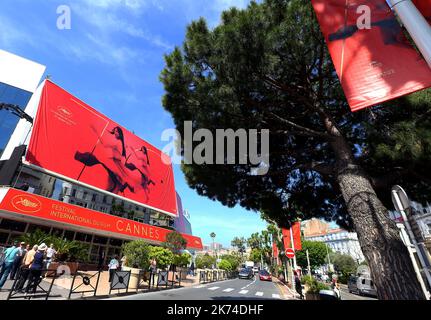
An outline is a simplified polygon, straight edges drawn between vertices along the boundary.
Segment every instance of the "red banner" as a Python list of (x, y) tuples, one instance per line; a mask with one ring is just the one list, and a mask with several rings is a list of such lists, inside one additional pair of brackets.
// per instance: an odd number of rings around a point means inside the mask
[[(171, 232), (167, 229), (145, 224), (92, 210), (78, 206), (73, 205), (14, 189), (9, 189), (0, 204), (0, 210), (37, 218), (64, 224), (83, 227), (89, 230), (96, 230), (129, 236), (131, 241), (134, 238), (140, 238), (154, 241), (160, 243), (165, 242), (167, 234)], [(187, 248), (202, 250), (202, 243), (200, 238), (191, 235), (181, 234), (187, 241)]]
[(413, 0), (413, 2), (417, 8), (428, 21), (431, 25), (431, 0)]
[(293, 231), (293, 237), (294, 247), (295, 251), (299, 250), (303, 250), (302, 249), (301, 237), (300, 222), (294, 222), (291, 229), (282, 229), (283, 239), (285, 249), (290, 248), (292, 248), (291, 238), (291, 234), (290, 233), (292, 229)]
[(138, 203), (153, 209), (177, 216), (177, 209), (173, 170), (169, 157), (153, 146), (135, 135), (67, 92), (50, 81), (46, 81), (39, 104), (26, 158), (29, 163), (71, 180)]
[[(424, 59), (408, 42), (395, 16), (384, 0), (312, 0), (314, 9), (346, 97), (352, 111), (355, 111), (381, 103), (431, 86), (431, 70)], [(357, 10), (360, 5), (367, 5), (371, 10), (371, 29), (363, 29), (358, 27), (358, 21), (362, 21), (362, 12)], [(424, 1), (417, 0), (421, 8), (429, 10)]]
[(278, 258), (279, 254), (278, 248), (276, 242), (273, 242), (272, 247), (273, 256), (274, 258)]

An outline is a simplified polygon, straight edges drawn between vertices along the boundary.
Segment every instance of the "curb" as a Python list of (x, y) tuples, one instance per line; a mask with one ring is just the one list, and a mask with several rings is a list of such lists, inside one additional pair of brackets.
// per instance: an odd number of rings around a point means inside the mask
[[(298, 300), (296, 296), (296, 292), (293, 292), (287, 285), (282, 282), (277, 278), (274, 277), (272, 278), (276, 280), (276, 284), (282, 288), (284, 286), (290, 294), (291, 296), (289, 297), (285, 297), (289, 300)], [(282, 289), (281, 291), (284, 297), (286, 296)]]

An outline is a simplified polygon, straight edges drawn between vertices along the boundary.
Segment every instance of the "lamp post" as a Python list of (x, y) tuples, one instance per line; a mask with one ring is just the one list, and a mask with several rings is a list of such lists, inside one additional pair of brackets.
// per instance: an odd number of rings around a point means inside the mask
[(214, 254), (214, 255), (216, 259), (215, 265), (217, 268), (217, 255), (215, 247), (215, 243), (214, 242), (216, 235), (213, 231), (210, 235), (210, 236), (212, 239)]

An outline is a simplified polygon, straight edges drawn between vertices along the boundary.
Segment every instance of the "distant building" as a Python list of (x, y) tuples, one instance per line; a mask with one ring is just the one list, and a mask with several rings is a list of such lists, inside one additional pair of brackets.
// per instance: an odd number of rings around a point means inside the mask
[(176, 194), (177, 198), (178, 216), (179, 217), (174, 220), (174, 226), (175, 230), (181, 233), (189, 234), (192, 235), (192, 227), (190, 221), (190, 216), (188, 212), (188, 211), (183, 209), (182, 202), (181, 198), (177, 192)]
[(314, 241), (325, 242), (333, 251), (348, 255), (349, 255), (356, 261), (360, 263), (365, 260), (364, 256), (360, 247), (356, 232), (349, 232), (343, 229), (338, 228), (334, 229), (331, 229), (328, 223), (317, 219), (311, 219), (302, 223), (303, 235), (305, 240)]
[(223, 248), (222, 244), (214, 242), (215, 243), (211, 243), (210, 248), (210, 250), (217, 251), (219, 251), (223, 249)]

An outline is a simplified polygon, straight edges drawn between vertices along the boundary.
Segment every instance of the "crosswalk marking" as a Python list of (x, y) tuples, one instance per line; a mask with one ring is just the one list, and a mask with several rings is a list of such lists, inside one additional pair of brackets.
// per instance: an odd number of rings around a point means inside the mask
[(210, 287), (212, 288), (208, 288), (208, 290), (213, 290), (211, 291), (219, 289), (221, 287)]
[(264, 293), (262, 292), (256, 292), (256, 294), (254, 295), (259, 296), (263, 296)]
[(234, 288), (228, 288), (224, 290), (222, 291), (224, 292), (230, 292), (234, 290)]
[(199, 288), (197, 289), (205, 287), (205, 285), (201, 285), (194, 287), (197, 288)]
[(280, 295), (278, 294), (272, 294), (272, 298), (279, 299), (280, 299)]
[(248, 293), (249, 290), (243, 290), (239, 291), (239, 294), (244, 294)]

